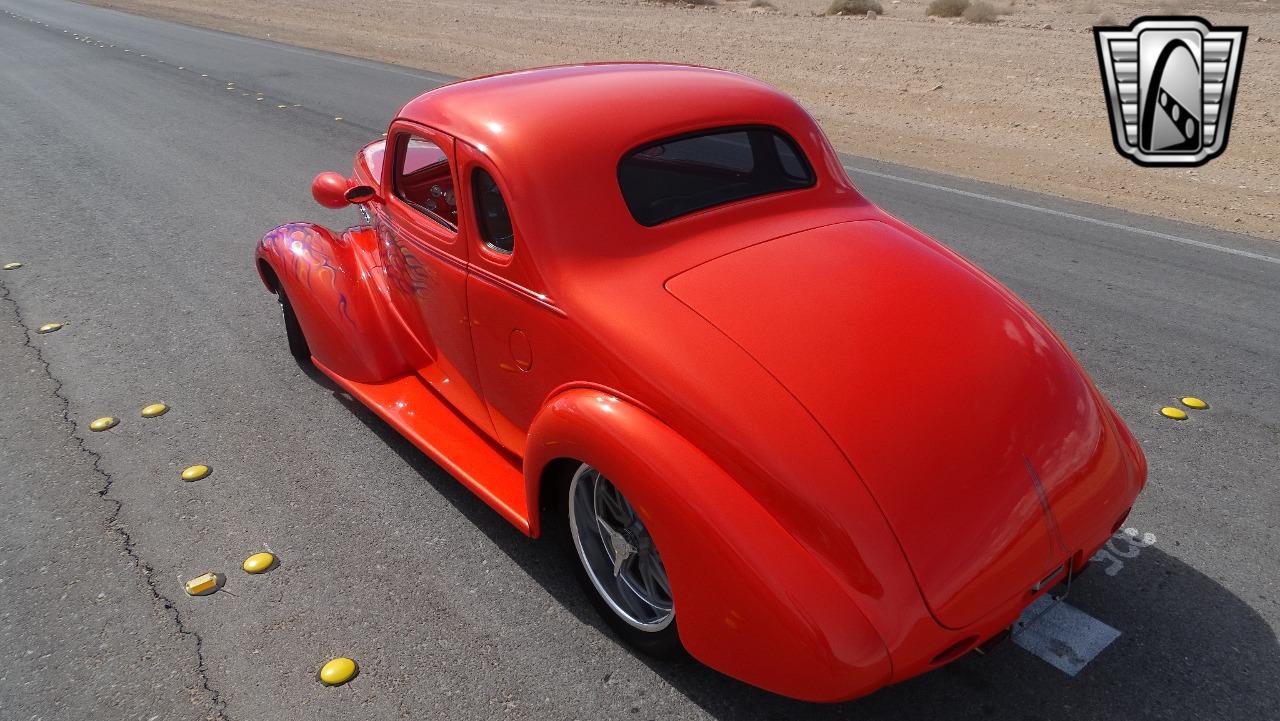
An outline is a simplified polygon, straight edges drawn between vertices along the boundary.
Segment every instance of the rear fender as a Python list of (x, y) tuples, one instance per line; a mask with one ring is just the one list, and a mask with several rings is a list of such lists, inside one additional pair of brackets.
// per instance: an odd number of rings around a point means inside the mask
[(377, 246), (372, 230), (364, 227), (353, 228), (340, 235), (322, 226), (308, 223), (291, 223), (276, 228), (265, 235), (257, 246), (258, 271), (270, 290), (275, 291), (277, 283), (286, 291), (313, 355), (322, 364), (345, 378), (362, 383), (383, 382), (408, 373), (408, 368), (397, 349), (386, 312), (385, 294), (376, 281), (376, 258), (371, 249)]
[[(574, 388), (551, 399), (533, 421), (525, 457), (526, 484), (531, 498), (538, 498), (542, 470), (561, 458), (583, 461), (603, 472), (631, 501), (659, 547), (671, 581), (681, 642), (694, 657), (726, 674), (778, 693), (814, 701), (835, 701), (862, 695), (888, 682), (892, 669), (885, 645), (852, 599), (819, 561), (806, 551), (758, 502), (703, 453), (649, 413), (606, 392)], [(532, 518), (534, 534), (540, 519)]]

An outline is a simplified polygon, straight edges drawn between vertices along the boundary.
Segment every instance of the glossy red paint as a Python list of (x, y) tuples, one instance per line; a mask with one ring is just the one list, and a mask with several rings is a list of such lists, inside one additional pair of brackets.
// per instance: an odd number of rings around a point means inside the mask
[[(567, 458), (599, 468), (632, 502), (659, 548), (671, 579), (681, 641), (694, 656), (725, 673), (781, 694), (822, 702), (852, 698), (943, 664), (1004, 630), (1046, 587), (1039, 584), (1058, 567), (1079, 569), (1131, 506), (1147, 475), (1142, 453), (1124, 425), (1045, 322), (980, 269), (867, 202), (854, 188), (817, 125), (794, 101), (760, 82), (718, 70), (654, 64), (615, 64), (548, 68), (480, 78), (435, 89), (405, 105), (382, 140), (360, 150), (347, 186), (370, 185), (370, 224), (335, 233), (310, 224), (282, 225), (258, 244), (259, 267), (269, 288), (287, 291), (318, 366), (530, 536), (539, 535), (541, 495), (548, 471)], [(728, 203), (645, 228), (630, 216), (616, 181), (619, 158), (644, 143), (704, 128), (769, 125), (790, 134), (815, 170), (814, 186)], [(470, 180), (478, 169), (493, 177), (511, 212), (516, 248), (506, 255), (478, 235)], [(402, 147), (435, 176), (395, 181)], [(438, 191), (437, 220), (403, 200)], [(331, 198), (329, 177), (316, 198)]]
[(333, 209), (340, 208), (350, 204), (345, 195), (351, 186), (350, 180), (337, 172), (325, 172), (317, 175), (312, 182), (311, 191), (314, 199), (322, 206)]

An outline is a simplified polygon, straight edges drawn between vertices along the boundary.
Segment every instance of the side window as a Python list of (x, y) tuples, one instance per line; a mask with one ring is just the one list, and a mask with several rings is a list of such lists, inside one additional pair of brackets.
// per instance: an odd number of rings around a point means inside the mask
[(394, 193), (403, 201), (451, 230), (457, 230), (457, 213), (455, 192), (447, 156), (438, 145), (421, 137), (410, 135), (403, 135), (399, 138), (397, 152), (397, 168), (394, 179)]
[(473, 173), (472, 183), (477, 217), (477, 226), (482, 239), (492, 250), (509, 255), (513, 252), (515, 240), (513, 227), (506, 203), (494, 179), (485, 169), (477, 168)]

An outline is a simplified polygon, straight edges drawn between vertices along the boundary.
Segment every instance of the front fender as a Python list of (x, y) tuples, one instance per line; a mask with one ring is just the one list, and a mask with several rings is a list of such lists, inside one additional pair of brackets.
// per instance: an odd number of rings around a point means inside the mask
[[(344, 378), (363, 383), (383, 382), (407, 373), (408, 367), (397, 350), (386, 313), (385, 297), (375, 283), (376, 261), (372, 253), (358, 242), (360, 233), (373, 234), (370, 228), (356, 228), (339, 235), (319, 225), (308, 223), (290, 223), (273, 229), (257, 244), (256, 255), (264, 282), (274, 291), (273, 284), (279, 284), (287, 293), (312, 353), (318, 361)], [(262, 270), (263, 262), (270, 268), (270, 275)], [(365, 246), (375, 247), (371, 239)]]
[(550, 399), (532, 423), (525, 459), (526, 479), (531, 498), (537, 498), (540, 475), (549, 463), (565, 457), (585, 462), (600, 470), (629, 498), (658, 545), (671, 581), (681, 642), (700, 661), (728, 675), (775, 692), (812, 701), (838, 701), (868, 693), (887, 683), (893, 671), (885, 644), (841, 585), (775, 518), (707, 456), (652, 415), (605, 392), (575, 388)]

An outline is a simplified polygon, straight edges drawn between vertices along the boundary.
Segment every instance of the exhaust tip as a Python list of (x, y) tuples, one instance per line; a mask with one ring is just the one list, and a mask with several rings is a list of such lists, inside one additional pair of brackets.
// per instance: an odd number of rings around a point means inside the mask
[(978, 636), (970, 636), (948, 647), (932, 659), (931, 665), (938, 665), (947, 663), (959, 657), (971, 649), (978, 639)]
[(1012, 633), (1010, 628), (1005, 628), (988, 639), (974, 649), (975, 653), (985, 656), (1011, 637)]

